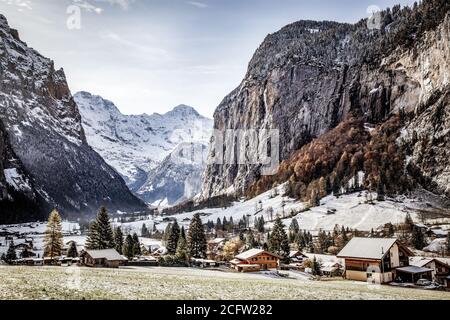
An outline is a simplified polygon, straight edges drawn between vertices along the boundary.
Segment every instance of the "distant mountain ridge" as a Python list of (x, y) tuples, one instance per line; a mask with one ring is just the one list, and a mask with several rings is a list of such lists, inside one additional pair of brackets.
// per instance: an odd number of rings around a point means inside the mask
[[(88, 143), (124, 178), (131, 191), (146, 202), (154, 205), (167, 204), (174, 204), (191, 196), (200, 191), (200, 181), (207, 152), (207, 146), (212, 133), (212, 120), (202, 116), (192, 107), (180, 104), (171, 111), (164, 114), (123, 115), (114, 103), (99, 96), (86, 92), (78, 92), (74, 97), (80, 110), (84, 130), (86, 134)], [(185, 149), (186, 144), (192, 144), (196, 151), (201, 151), (201, 156), (194, 159), (182, 156), (183, 161), (173, 161), (177, 149)]]
[(47, 218), (49, 209), (57, 208), (65, 216), (79, 218), (92, 215), (103, 205), (112, 211), (117, 210), (133, 212), (149, 210), (147, 206), (130, 192), (121, 177), (87, 144), (78, 109), (69, 89), (63, 69), (55, 70), (53, 61), (43, 56), (20, 40), (17, 30), (11, 29), (5, 17), (0, 14), (0, 123), (0, 136), (3, 141), (0, 147), (0, 169), (0, 222), (15, 222)]

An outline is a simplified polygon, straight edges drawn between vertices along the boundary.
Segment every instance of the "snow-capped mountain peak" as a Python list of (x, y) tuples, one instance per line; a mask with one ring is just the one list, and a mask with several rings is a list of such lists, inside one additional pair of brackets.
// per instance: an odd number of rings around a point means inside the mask
[[(159, 188), (169, 181), (161, 172), (160, 164), (167, 166), (171, 154), (182, 145), (188, 143), (207, 146), (212, 133), (213, 121), (202, 116), (192, 107), (185, 105), (180, 105), (165, 114), (159, 114), (125, 115), (110, 101), (87, 92), (78, 92), (74, 97), (78, 105), (82, 118), (83, 125), (88, 142), (104, 159), (122, 175), (132, 191), (149, 203), (168, 198), (173, 199), (178, 197), (166, 195), (160, 189), (155, 200), (153, 190), (157, 189), (151, 178), (157, 172)], [(195, 167), (197, 176), (201, 174), (203, 163), (194, 164), (183, 161), (172, 163), (178, 167), (183, 167), (183, 170), (171, 170), (171, 176), (175, 172), (187, 173), (186, 166)], [(181, 175), (178, 180), (184, 185), (183, 177)], [(177, 183), (174, 179), (170, 179), (170, 184)], [(183, 195), (183, 190), (177, 189)]]

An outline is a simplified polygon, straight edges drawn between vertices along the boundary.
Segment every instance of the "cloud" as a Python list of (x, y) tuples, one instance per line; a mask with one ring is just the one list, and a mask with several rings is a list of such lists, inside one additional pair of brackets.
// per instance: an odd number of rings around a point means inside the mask
[(19, 12), (20, 11), (22, 11), (25, 9), (32, 10), (32, 2), (29, 0), (0, 0), (0, 2), (6, 3), (8, 5), (12, 5), (18, 7)]
[[(99, 14), (104, 13), (104, 8), (100, 7), (100, 3), (106, 3), (112, 6), (118, 6), (122, 9), (124, 10), (128, 10), (131, 4), (135, 2), (137, 0), (72, 0), (73, 4), (88, 12), (93, 12)], [(0, 0), (3, 1), (12, 1), (10, 0)]]
[(202, 2), (194, 1), (186, 1), (186, 4), (202, 9), (206, 9), (204, 8), (210, 7), (208, 5)]

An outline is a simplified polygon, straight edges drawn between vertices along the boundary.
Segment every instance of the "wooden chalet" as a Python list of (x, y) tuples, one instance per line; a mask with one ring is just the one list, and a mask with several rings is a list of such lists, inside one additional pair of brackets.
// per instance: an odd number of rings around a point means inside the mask
[(445, 286), (446, 279), (450, 274), (450, 266), (446, 263), (438, 258), (412, 257), (414, 258), (410, 258), (410, 265), (413, 266), (430, 269), (432, 270), (431, 275), (431, 280), (435, 281)]
[(231, 262), (233, 268), (240, 272), (257, 272), (263, 270), (278, 269), (280, 260), (283, 258), (275, 253), (268, 252), (264, 250), (260, 249), (251, 249), (236, 256)]
[(82, 252), (81, 257), (81, 263), (86, 266), (90, 267), (109, 268), (117, 268), (125, 264), (129, 261), (121, 255), (114, 249), (108, 249), (106, 250), (87, 250)]
[(342, 250), (337, 257), (343, 259), (345, 267), (344, 276), (347, 280), (364, 281), (375, 283), (387, 283), (392, 282), (395, 278), (395, 269), (409, 266), (409, 257), (413, 256), (413, 253), (396, 239), (376, 238), (353, 238)]

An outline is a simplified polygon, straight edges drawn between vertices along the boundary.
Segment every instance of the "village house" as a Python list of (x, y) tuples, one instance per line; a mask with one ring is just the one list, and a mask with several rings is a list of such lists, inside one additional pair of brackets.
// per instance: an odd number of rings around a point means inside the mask
[[(344, 268), (344, 259), (340, 259), (333, 255), (318, 254), (310, 253), (303, 254), (307, 257), (306, 261), (312, 262), (315, 258), (318, 263), (319, 261), (321, 274), (328, 277), (341, 276)], [(310, 272), (310, 268), (306, 268), (304, 269)]]
[(290, 261), (291, 263), (296, 264), (301, 264), (305, 261), (304, 260), (308, 259), (308, 257), (300, 251), (296, 250), (298, 251), (290, 251), (290, 257), (289, 255)]
[(108, 249), (104, 250), (87, 250), (82, 252), (80, 256), (81, 256), (81, 263), (86, 266), (90, 267), (109, 268), (117, 268), (126, 264), (129, 261), (121, 255), (114, 249)]
[(410, 265), (413, 266), (430, 269), (432, 270), (431, 275), (431, 280), (438, 282), (442, 285), (446, 285), (446, 279), (450, 274), (450, 266), (444, 262), (437, 258), (413, 257), (410, 260)]
[(337, 257), (343, 259), (345, 267), (344, 276), (347, 280), (364, 281), (369, 281), (375, 283), (387, 283), (392, 282), (395, 278), (395, 273), (397, 268), (405, 267), (409, 266), (409, 257), (414, 254), (396, 239), (374, 238), (353, 238), (342, 250)]
[(260, 249), (251, 249), (236, 256), (231, 262), (233, 268), (240, 272), (257, 272), (263, 270), (278, 269), (280, 260), (283, 258), (276, 254)]

